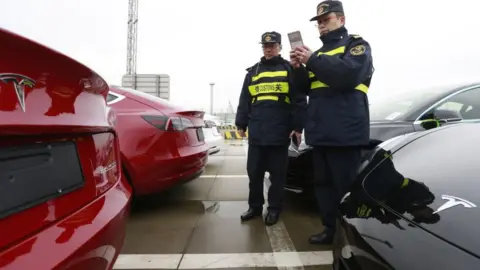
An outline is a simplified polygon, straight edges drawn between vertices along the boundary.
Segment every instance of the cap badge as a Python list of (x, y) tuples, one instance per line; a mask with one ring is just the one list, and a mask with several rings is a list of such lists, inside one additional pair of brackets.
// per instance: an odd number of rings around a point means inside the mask
[(321, 14), (328, 8), (329, 4), (320, 4), (317, 8), (317, 15), (320, 15)]

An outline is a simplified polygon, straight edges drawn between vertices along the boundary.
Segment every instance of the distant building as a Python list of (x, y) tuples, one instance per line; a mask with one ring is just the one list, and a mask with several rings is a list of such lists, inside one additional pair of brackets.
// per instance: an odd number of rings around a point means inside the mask
[(170, 100), (170, 76), (166, 74), (137, 74), (135, 75), (127, 74), (122, 77), (122, 87), (130, 88), (168, 100)]

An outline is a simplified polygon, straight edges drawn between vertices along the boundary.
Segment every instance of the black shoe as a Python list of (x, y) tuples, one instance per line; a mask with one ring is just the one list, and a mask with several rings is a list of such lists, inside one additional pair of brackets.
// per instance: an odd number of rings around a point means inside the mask
[(242, 221), (246, 221), (250, 220), (254, 218), (262, 215), (262, 210), (260, 209), (256, 209), (250, 208), (240, 216)]
[(279, 219), (280, 214), (276, 212), (268, 212), (265, 218), (265, 223), (267, 226), (271, 226), (277, 223)]
[(332, 232), (326, 231), (322, 231), (324, 232), (313, 235), (309, 238), (309, 242), (310, 244), (329, 245), (333, 243), (334, 234)]

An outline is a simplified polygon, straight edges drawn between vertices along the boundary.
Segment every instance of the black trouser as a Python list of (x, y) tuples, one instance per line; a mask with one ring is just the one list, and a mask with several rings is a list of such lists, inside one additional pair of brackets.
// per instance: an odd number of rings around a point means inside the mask
[(284, 146), (269, 146), (249, 145), (248, 151), (247, 168), (249, 179), (249, 197), (248, 202), (250, 207), (256, 209), (262, 209), (264, 202), (263, 192), (265, 171), (269, 171), (270, 175), (271, 185), (268, 191), (268, 211), (273, 212), (280, 212), (282, 208), (284, 189), (286, 178), (288, 158), (288, 145)]
[(355, 181), (361, 157), (361, 147), (317, 147), (313, 148), (314, 181), (315, 185), (314, 189), (318, 204), (325, 229), (332, 233), (335, 233), (336, 216), (341, 200), (348, 191), (351, 184)]

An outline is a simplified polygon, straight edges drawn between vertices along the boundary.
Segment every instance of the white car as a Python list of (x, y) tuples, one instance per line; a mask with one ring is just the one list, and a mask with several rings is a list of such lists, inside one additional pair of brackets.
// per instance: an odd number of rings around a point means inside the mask
[(206, 114), (204, 116), (204, 120), (205, 124), (203, 128), (203, 132), (205, 137), (205, 142), (208, 144), (209, 148), (209, 155), (212, 155), (218, 153), (221, 149), (221, 147), (223, 143), (223, 137), (218, 128), (217, 125), (218, 120), (213, 116)]

